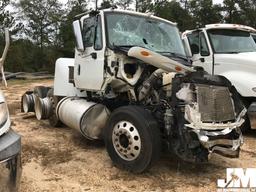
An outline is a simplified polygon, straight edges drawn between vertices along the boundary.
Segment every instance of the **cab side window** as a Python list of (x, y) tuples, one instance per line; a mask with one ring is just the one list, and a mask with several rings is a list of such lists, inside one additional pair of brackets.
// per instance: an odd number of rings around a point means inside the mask
[(205, 36), (203, 32), (202, 31), (199, 35), (200, 39), (200, 52), (201, 56), (209, 56), (210, 54), (209, 50)]
[(198, 32), (194, 32), (194, 33), (188, 35), (188, 38), (192, 54), (192, 55), (197, 54), (199, 54), (199, 34)]
[(99, 15), (97, 18), (97, 23), (96, 30), (95, 34), (96, 33), (95, 39), (95, 43), (94, 48), (96, 50), (101, 50), (103, 48), (102, 35), (102, 29), (101, 18)]
[(83, 25), (83, 38), (84, 46), (87, 47), (94, 47), (95, 50), (101, 50), (103, 46), (102, 39), (102, 30), (101, 17), (99, 16), (95, 16), (97, 17), (91, 17), (84, 20)]
[(96, 22), (95, 17), (92, 17), (85, 19), (83, 23), (83, 38), (84, 46), (87, 47), (92, 47), (94, 43), (95, 31), (95, 26)]

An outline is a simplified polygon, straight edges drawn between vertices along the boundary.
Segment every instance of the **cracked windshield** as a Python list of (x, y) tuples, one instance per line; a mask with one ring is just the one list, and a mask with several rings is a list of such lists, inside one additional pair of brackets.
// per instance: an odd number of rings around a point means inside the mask
[(176, 26), (163, 21), (160, 21), (149, 17), (145, 18), (145, 17), (131, 15), (125, 14), (112, 13), (107, 15), (108, 42), (110, 47), (126, 47), (139, 46), (150, 49), (150, 50), (161, 53), (169, 52), (185, 56), (185, 54), (179, 34), (178, 30)]

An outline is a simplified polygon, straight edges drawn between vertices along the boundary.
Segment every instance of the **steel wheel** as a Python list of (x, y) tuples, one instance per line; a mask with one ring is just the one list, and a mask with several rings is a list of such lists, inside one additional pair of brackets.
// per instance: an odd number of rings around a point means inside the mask
[(112, 137), (112, 141), (115, 149), (119, 156), (125, 160), (130, 161), (134, 160), (135, 159), (139, 156), (141, 149), (141, 139), (138, 131), (135, 126), (131, 123), (127, 121), (122, 121), (118, 123), (115, 126), (113, 130)]

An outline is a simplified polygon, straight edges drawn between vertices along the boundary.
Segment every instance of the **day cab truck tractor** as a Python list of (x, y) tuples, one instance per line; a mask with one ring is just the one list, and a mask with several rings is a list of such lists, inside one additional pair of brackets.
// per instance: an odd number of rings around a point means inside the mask
[[(2, 91), (0, 89), (0, 192), (14, 192), (18, 191), (21, 174), (21, 137), (17, 134), (11, 129), (11, 123), (8, 110), (7, 104)], [(5, 82), (3, 66), (6, 57), (10, 42), (9, 37), (9, 32), (7, 29), (5, 32), (6, 39), (6, 45), (2, 56), (0, 59), (0, 68), (3, 80), (6, 86), (6, 80)]]
[(103, 10), (91, 11), (76, 17), (73, 23), (73, 28), (76, 40), (75, 58), (61, 58), (56, 61), (54, 84), (53, 88), (42, 87), (35, 87), (34, 91), (28, 91), (22, 96), (23, 112), (35, 112), (37, 119), (49, 119), (51, 126), (58, 126), (62, 123), (81, 132), (87, 139), (94, 140), (104, 139), (108, 154), (116, 166), (137, 173), (143, 172), (152, 166), (158, 159), (164, 146), (183, 160), (189, 162), (207, 162), (211, 154), (215, 153), (234, 158), (239, 156), (239, 151), (243, 141), (240, 128), (243, 124), (246, 111), (236, 90), (225, 77), (209, 75), (201, 69), (192, 68), (186, 55), (176, 24), (155, 16), (136, 12), (119, 10), (113, 8)]
[[(209, 74), (216, 75), (221, 75), (227, 78), (235, 87), (239, 93), (242, 100), (247, 109), (256, 101), (256, 45), (251, 34), (256, 32), (256, 30), (250, 27), (241, 25), (231, 24), (211, 24), (195, 30), (185, 31), (182, 35), (183, 42), (187, 51), (188, 56), (192, 56), (193, 66), (203, 67)], [(246, 114), (246, 121), (243, 127), (243, 131), (247, 131), (251, 128), (248, 116)]]

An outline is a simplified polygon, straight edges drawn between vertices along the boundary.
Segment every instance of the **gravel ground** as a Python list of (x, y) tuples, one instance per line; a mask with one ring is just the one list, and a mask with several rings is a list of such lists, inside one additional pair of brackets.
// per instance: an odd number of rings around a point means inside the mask
[(229, 159), (217, 155), (213, 155), (209, 163), (201, 165), (195, 165), (182, 162), (169, 155), (162, 155), (161, 159), (152, 169), (145, 173), (136, 175), (116, 168), (113, 165), (104, 147), (104, 144), (100, 142), (92, 142), (88, 141), (75, 131), (66, 127), (60, 128), (54, 128), (49, 125), (47, 121), (37, 121), (32, 113), (28, 115), (20, 113), (20, 96), (27, 90), (37, 85), (51, 85), (52, 81), (46, 80), (41, 81), (10, 81), (8, 90), (4, 90), (7, 98), (12, 119), (12, 128), (22, 135), (22, 154), (23, 172), (20, 192), (37, 192), (41, 191), (46, 192), (78, 192), (93, 191), (106, 192), (155, 191), (159, 192), (182, 191), (190, 192), (217, 191), (216, 185), (217, 179), (222, 179), (226, 178), (226, 168), (233, 168), (240, 167), (245, 168), (256, 167), (256, 131), (252, 131), (245, 136), (245, 143), (242, 148), (240, 158), (238, 159)]

